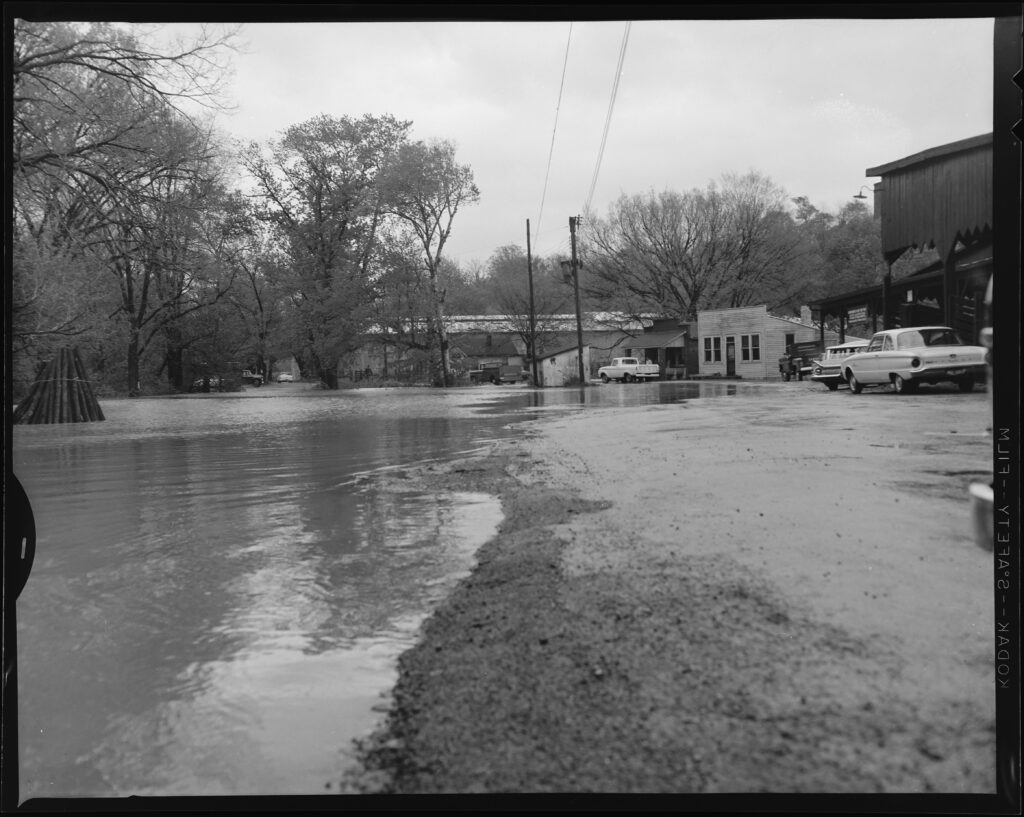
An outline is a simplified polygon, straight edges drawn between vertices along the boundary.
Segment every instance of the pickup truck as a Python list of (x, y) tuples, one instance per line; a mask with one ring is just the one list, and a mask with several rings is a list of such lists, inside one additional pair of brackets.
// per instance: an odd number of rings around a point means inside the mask
[(241, 371), (241, 379), (244, 384), (255, 386), (257, 387), (262, 385), (264, 381), (263, 375), (255, 373), (247, 369)]
[(484, 364), (479, 368), (468, 372), (470, 382), (475, 383), (489, 382), (495, 384), (520, 382), (525, 379), (524, 372), (521, 366), (492, 364)]
[(658, 379), (660, 375), (660, 369), (658, 364), (641, 363), (639, 359), (631, 357), (625, 358), (614, 358), (609, 365), (601, 367), (598, 371), (598, 376), (605, 384), (612, 380), (618, 380), (624, 382), (642, 381)]
[(786, 349), (786, 354), (779, 359), (779, 370), (783, 380), (788, 381), (792, 379), (802, 380), (811, 375), (815, 360), (820, 359), (825, 353), (823, 346), (819, 341), (803, 341), (790, 344)]

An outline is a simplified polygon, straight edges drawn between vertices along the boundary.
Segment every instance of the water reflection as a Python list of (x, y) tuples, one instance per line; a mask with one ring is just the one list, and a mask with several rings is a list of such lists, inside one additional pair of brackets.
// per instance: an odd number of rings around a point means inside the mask
[(258, 408), (225, 401), (198, 417), (194, 403), (182, 405), (191, 421), (166, 416), (170, 400), (103, 405), (109, 420), (76, 437), (65, 426), (16, 428), (14, 464), (34, 506), (38, 531), (36, 564), (18, 604), (21, 797), (145, 794), (257, 794), (316, 793), (339, 774), (342, 747), (374, 723), (372, 704), (391, 685), (394, 658), (413, 641), (420, 619), (472, 564), (472, 555), (501, 520), (495, 499), (482, 495), (387, 494), (354, 484), (353, 475), (379, 466), (447, 456), (505, 433), (495, 420), (452, 417), (460, 410), (439, 404), (450, 416), (431, 416), (420, 401), (408, 409), (383, 399), (377, 416), (348, 402), (314, 399)]
[(684, 403), (689, 400), (742, 395), (754, 397), (769, 385), (761, 383), (706, 381), (662, 381), (626, 384), (614, 383), (552, 389), (512, 389), (499, 393), (497, 387), (489, 392), (490, 400), (482, 410), (489, 413), (527, 412), (534, 417), (541, 417), (545, 412), (632, 407), (650, 405)]
[(413, 640), (420, 620), (472, 565), (472, 555), (500, 521), (500, 509), (492, 496), (377, 492), (357, 479), (367, 472), (456, 456), (513, 433), (513, 423), (553, 411), (665, 403), (738, 393), (736, 384), (686, 382), (544, 390), (491, 387), (453, 391), (401, 389), (254, 399), (218, 395), (182, 400), (104, 401), (104, 423), (14, 427), (13, 463), (36, 513), (37, 547), (33, 571), (18, 603), (20, 776), (22, 798), (126, 795), (318, 793), (339, 775), (346, 743), (374, 725), (373, 702), (393, 683), (394, 660)]

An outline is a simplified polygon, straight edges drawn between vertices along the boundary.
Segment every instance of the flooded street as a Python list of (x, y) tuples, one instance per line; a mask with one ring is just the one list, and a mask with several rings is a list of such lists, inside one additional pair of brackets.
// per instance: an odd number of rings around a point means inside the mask
[(105, 423), (14, 428), (14, 468), (32, 503), (38, 539), (34, 567), (18, 603), (20, 774), (21, 798), (145, 795), (320, 794), (349, 762), (349, 742), (372, 728), (380, 715), (373, 710), (393, 683), (395, 658), (414, 642), (420, 621), (472, 566), (475, 550), (495, 532), (502, 515), (496, 498), (480, 493), (379, 492), (365, 475), (455, 457), (515, 433), (515, 423), (566, 410), (680, 400), (736, 392), (724, 384), (663, 383), (644, 386), (536, 391), (524, 388), (358, 390), (331, 394), (299, 384), (230, 395), (104, 401)]

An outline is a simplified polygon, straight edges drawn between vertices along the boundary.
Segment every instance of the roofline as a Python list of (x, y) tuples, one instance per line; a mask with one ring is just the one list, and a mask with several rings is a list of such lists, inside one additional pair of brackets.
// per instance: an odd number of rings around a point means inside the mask
[[(575, 344), (564, 347), (557, 350), (548, 352), (537, 356), (537, 361), (560, 355), (570, 351), (577, 352), (579, 351), (579, 346)], [(583, 344), (583, 349), (590, 349), (590, 344)]]
[(927, 149), (916, 154), (872, 168), (867, 168), (864, 174), (868, 177), (882, 176), (893, 171), (903, 169), (951, 154), (993, 145), (993, 133), (990, 133), (975, 136)]

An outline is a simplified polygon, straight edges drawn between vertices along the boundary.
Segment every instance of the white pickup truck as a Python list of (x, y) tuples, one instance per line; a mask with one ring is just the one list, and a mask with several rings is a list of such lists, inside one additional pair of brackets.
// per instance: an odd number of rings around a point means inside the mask
[(605, 384), (612, 380), (617, 380), (628, 383), (636, 380), (643, 381), (657, 379), (661, 376), (658, 364), (641, 363), (637, 358), (627, 357), (625, 358), (614, 358), (609, 365), (601, 367), (598, 372), (598, 376)]

